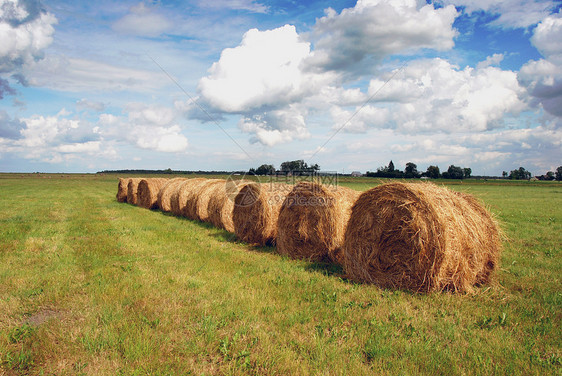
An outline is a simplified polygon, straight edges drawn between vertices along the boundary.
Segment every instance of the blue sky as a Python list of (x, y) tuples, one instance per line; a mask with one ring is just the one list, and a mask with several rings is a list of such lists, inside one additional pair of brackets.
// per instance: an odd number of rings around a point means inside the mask
[(474, 175), (497, 175), (523, 166), (537, 176), (562, 165), (562, 14), (560, 1), (407, 0), (319, 1), (200, 0), (184, 1), (73, 1), (0, 0), (0, 172), (93, 172), (108, 169), (245, 170), (266, 163), (278, 166), (284, 161), (299, 159), (318, 164), (325, 170), (343, 172), (375, 170), (393, 160), (397, 169), (412, 161), (423, 171), (430, 165), (438, 165), (443, 172), (450, 164), (471, 167)]

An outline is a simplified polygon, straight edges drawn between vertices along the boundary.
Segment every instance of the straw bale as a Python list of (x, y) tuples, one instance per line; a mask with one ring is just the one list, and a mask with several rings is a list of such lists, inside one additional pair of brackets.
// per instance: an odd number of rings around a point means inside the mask
[(354, 204), (346, 232), (341, 260), (348, 276), (357, 281), (374, 283), (384, 287), (407, 289), (417, 292), (447, 291), (471, 292), (474, 285), (487, 282), (497, 265), (501, 251), (500, 230), (489, 212), (476, 200), (465, 194), (459, 194), (433, 184), (399, 183), (389, 183), (374, 188), (363, 193)]
[(280, 208), (286, 196), (292, 188), (290, 185), (270, 183), (265, 184), (251, 183), (244, 186), (240, 191), (235, 198), (233, 213), (234, 232), (239, 239), (255, 245), (274, 245), (277, 234), (277, 222)]
[(137, 193), (138, 183), (143, 179), (139, 178), (130, 178), (128, 182), (127, 189), (127, 202), (134, 205), (137, 205)]
[(158, 194), (157, 202), (158, 206), (162, 211), (167, 212), (171, 212), (171, 199), (173, 194), (181, 183), (188, 179), (182, 178), (174, 178), (167, 181), (161, 188)]
[(208, 221), (209, 217), (208, 212), (208, 204), (211, 197), (215, 195), (215, 191), (222, 189), (223, 190), (227, 180), (219, 179), (211, 179), (200, 185), (195, 188), (193, 199), (188, 201), (187, 204), (186, 212), (191, 214), (193, 219), (196, 219), (202, 221)]
[(310, 182), (301, 182), (295, 185), (285, 199), (279, 213), (277, 228), (277, 250), (282, 254), (295, 258), (313, 261), (337, 261), (343, 241), (346, 227), (351, 213), (351, 207), (359, 196), (359, 192), (345, 187), (335, 186), (328, 186)]
[(123, 203), (127, 202), (127, 195), (129, 178), (119, 178), (117, 195), (116, 196), (117, 201)]
[(222, 187), (222, 189), (216, 190), (209, 200), (208, 207), (209, 222), (215, 226), (233, 233), (234, 231), (234, 226), (232, 218), (232, 214), (234, 206), (234, 199), (241, 189), (246, 185), (250, 183), (249, 181), (241, 180), (236, 181), (236, 180), (229, 179)]
[(183, 216), (192, 219), (196, 219), (194, 214), (190, 212), (188, 206), (190, 206), (192, 201), (197, 200), (197, 192), (199, 187), (205, 184), (212, 179), (198, 178), (194, 178), (186, 181), (179, 185), (176, 191), (172, 197), (172, 211), (175, 215), (179, 216)]
[(147, 178), (140, 181), (137, 188), (138, 204), (140, 206), (149, 209), (158, 209), (158, 196), (160, 191), (162, 187), (169, 179), (161, 178)]

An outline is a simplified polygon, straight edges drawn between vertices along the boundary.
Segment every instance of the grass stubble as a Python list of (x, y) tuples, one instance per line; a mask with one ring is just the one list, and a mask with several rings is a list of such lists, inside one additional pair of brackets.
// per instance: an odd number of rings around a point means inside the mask
[[(480, 288), (473, 294), (430, 293), (420, 294), (353, 283), (341, 278), (342, 270), (332, 265), (290, 259), (276, 254), (273, 247), (254, 248), (237, 241), (232, 234), (206, 224), (117, 202), (114, 197), (116, 176), (40, 175), (0, 175), (0, 374), (209, 374), (373, 374), (561, 374), (562, 338), (560, 327), (562, 307), (560, 247), (562, 186), (554, 184), (536, 186), (467, 184), (451, 186), (456, 190), (470, 193), (482, 199), (503, 224), (506, 237), (501, 265), (494, 284)], [(364, 189), (372, 182), (345, 180), (341, 184)]]

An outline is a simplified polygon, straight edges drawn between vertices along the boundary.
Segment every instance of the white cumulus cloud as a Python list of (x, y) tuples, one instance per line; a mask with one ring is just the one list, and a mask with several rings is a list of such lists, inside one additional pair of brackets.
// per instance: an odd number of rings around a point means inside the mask
[(186, 137), (181, 134), (181, 129), (177, 124), (169, 127), (149, 127), (143, 126), (139, 127), (135, 127), (133, 137), (135, 140), (137, 146), (141, 148), (164, 152), (168, 152), (172, 153), (185, 151), (188, 147), (188, 141)]
[(453, 48), (453, 39), (456, 34), (452, 24), (457, 13), (453, 6), (437, 9), (430, 5), (419, 4), (414, 0), (387, 1), (379, 0), (360, 0), (355, 7), (344, 10), (339, 14), (328, 8), (326, 16), (316, 21), (311, 34), (299, 35), (294, 26), (288, 25), (272, 30), (261, 31), (254, 29), (247, 31), (238, 47), (223, 49), (220, 59), (212, 65), (207, 76), (199, 81), (198, 90), (201, 100), (211, 111), (242, 115), (238, 125), (242, 131), (253, 135), (251, 141), (271, 146), (276, 144), (309, 137), (306, 121), (310, 111), (330, 111), (338, 114), (338, 106), (359, 104), (365, 100), (365, 95), (359, 88), (343, 88), (344, 83), (352, 81), (359, 75), (370, 73), (385, 57), (395, 54), (406, 54), (425, 49), (443, 50)]
[(264, 31), (253, 29), (246, 32), (239, 46), (223, 50), (219, 61), (213, 64), (209, 71), (209, 75), (200, 80), (198, 89), (205, 101), (215, 108), (225, 112), (240, 113), (270, 106), (279, 107), (300, 99), (311, 87), (310, 77), (305, 76), (300, 67), (303, 61), (310, 54), (310, 44), (301, 40), (294, 26), (286, 25), (277, 29)]
[(496, 53), (491, 56), (488, 56), (485, 60), (478, 63), (476, 67), (478, 69), (482, 69), (491, 66), (498, 66), (504, 58), (504, 54), (500, 54)]
[(91, 153), (96, 152), (100, 150), (100, 141), (89, 141), (89, 142), (70, 144), (64, 144), (57, 147), (54, 149), (62, 153)]
[[(440, 131), (449, 133), (458, 131), (481, 132), (500, 127), (505, 116), (518, 114), (526, 108), (524, 100), (524, 90), (519, 86), (515, 72), (502, 70), (495, 67), (488, 67), (477, 69), (469, 67), (462, 69), (440, 58), (412, 61), (385, 85), (385, 76), (370, 81), (369, 92), (373, 94), (372, 103), (364, 107), (345, 129), (351, 131), (364, 131), (370, 127), (374, 128), (391, 127), (401, 132), (411, 134)], [(340, 114), (335, 119), (339, 122), (346, 117), (351, 117), (352, 113), (348, 109), (344, 115)], [(388, 72), (388, 76), (397, 72)], [(372, 111), (372, 115), (365, 115)]]
[(167, 107), (155, 105), (149, 105), (138, 103), (129, 103), (125, 108), (126, 116), (118, 116), (111, 114), (101, 114), (98, 123), (98, 132), (105, 137), (115, 140), (121, 141), (125, 141), (139, 148), (172, 153), (182, 152), (188, 149), (189, 143), (187, 138), (183, 135), (181, 127), (176, 123), (177, 113), (172, 109)]
[(558, 117), (562, 117), (562, 13), (559, 12), (544, 19), (535, 29), (531, 41), (534, 45), (544, 57), (544, 59), (530, 61), (521, 68), (518, 77), (521, 84), (525, 86), (534, 99), (534, 104), (540, 104), (549, 113)]
[(376, 64), (386, 57), (395, 54), (409, 54), (423, 49), (448, 50), (454, 46), (453, 38), (458, 34), (452, 25), (457, 15), (455, 7), (451, 5), (437, 9), (432, 5), (413, 0), (359, 0), (355, 7), (342, 10), (339, 14), (332, 9), (328, 9), (325, 16), (317, 20), (313, 28), (312, 37), (315, 41), (312, 57), (308, 62), (311, 69), (333, 70), (351, 72), (358, 74), (370, 73)]
[(9, 72), (14, 70), (22, 65), (43, 57), (43, 50), (50, 45), (53, 39), (54, 25), (57, 21), (54, 15), (41, 10), (38, 2), (30, 1), (29, 2), (8, 0), (0, 0), (0, 72)]
[(54, 26), (57, 22), (55, 16), (43, 10), (38, 0), (21, 1), (11, 0), (0, 0), (0, 100), (6, 94), (13, 95), (17, 92), (10, 86), (8, 79), (2, 78), (3, 74), (23, 84), (28, 81), (22, 73), (24, 67), (42, 58), (44, 50), (53, 42)]
[(245, 132), (254, 134), (256, 136), (250, 141), (259, 142), (265, 145), (272, 146), (276, 144), (290, 141), (294, 139), (305, 139), (310, 137), (305, 121), (305, 110), (299, 106), (294, 105), (286, 108), (263, 113), (251, 116), (243, 116), (238, 125), (241, 130)]
[(90, 123), (73, 117), (72, 113), (62, 108), (56, 115), (50, 116), (35, 115), (18, 120), (24, 125), (20, 131), (19, 137), (9, 141), (9, 149), (15, 153), (20, 153), (23, 158), (51, 163), (58, 163), (72, 159), (85, 159), (105, 155), (107, 151), (102, 141)]

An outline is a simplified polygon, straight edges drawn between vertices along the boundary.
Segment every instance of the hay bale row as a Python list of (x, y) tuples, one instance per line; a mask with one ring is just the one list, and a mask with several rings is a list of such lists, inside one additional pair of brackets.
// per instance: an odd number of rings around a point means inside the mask
[[(498, 264), (501, 251), (500, 229), (494, 219), (482, 204), (472, 196), (454, 192), (432, 184), (392, 183), (382, 185), (362, 193), (342, 187), (331, 187), (309, 182), (301, 182), (293, 187), (283, 184), (263, 184), (198, 178), (194, 179), (173, 179), (163, 182), (152, 182), (152, 187), (160, 186), (156, 204), (163, 210), (192, 219), (211, 222), (216, 226), (235, 233), (239, 239), (254, 245), (276, 245), (279, 253), (300, 259), (341, 263), (348, 278), (361, 282), (373, 283), (383, 287), (406, 289), (424, 293), (443, 290), (467, 292), (475, 285), (488, 283)], [(140, 179), (129, 179), (127, 201), (132, 203), (131, 190)], [(118, 200), (124, 195), (118, 190)], [(119, 189), (125, 184), (119, 181)]]
[[(234, 197), (238, 194), (239, 187), (249, 182), (240, 182), (231, 180), (195, 178), (191, 179), (181, 178), (168, 179), (154, 178), (149, 179), (135, 178), (119, 178), (117, 197), (118, 202), (128, 202), (149, 209), (159, 209), (165, 212), (170, 212), (178, 216), (183, 216), (191, 219), (203, 221), (210, 221), (213, 213), (215, 223), (220, 223), (217, 227), (228, 229), (233, 233), (232, 214)], [(213, 205), (209, 206), (212, 200)]]
[(255, 245), (265, 245), (274, 244), (277, 236), (277, 221), (282, 204), (290, 188), (284, 184), (260, 184), (243, 181), (198, 178), (192, 179), (174, 178), (176, 179), (121, 179), (118, 188), (118, 200), (122, 195), (120, 189), (128, 181), (127, 202), (150, 209), (158, 209), (195, 220), (210, 222), (216, 226), (235, 233), (239, 239)]

